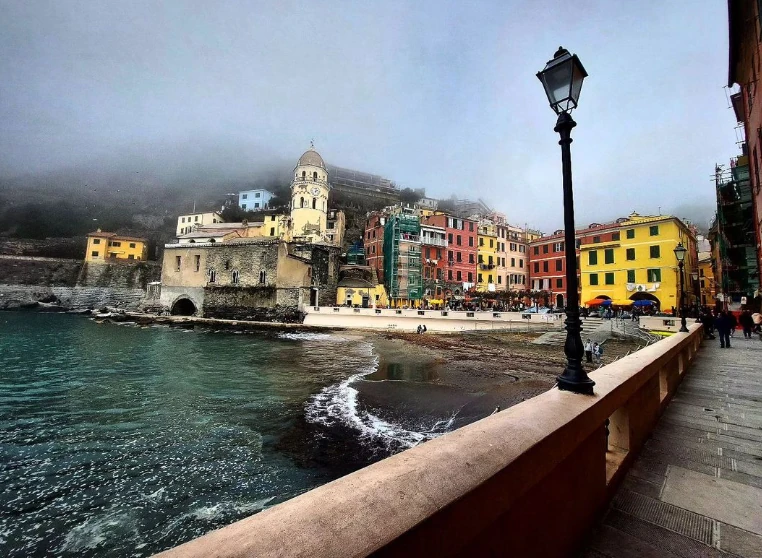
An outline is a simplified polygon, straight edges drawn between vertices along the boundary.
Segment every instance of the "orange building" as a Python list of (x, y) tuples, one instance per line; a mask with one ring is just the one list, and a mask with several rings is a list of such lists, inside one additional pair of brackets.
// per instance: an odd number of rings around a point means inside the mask
[(119, 235), (115, 233), (103, 232), (100, 229), (87, 235), (87, 245), (85, 259), (86, 262), (97, 263), (104, 263), (110, 260), (116, 259), (133, 260), (146, 260), (148, 251), (147, 239), (143, 238)]

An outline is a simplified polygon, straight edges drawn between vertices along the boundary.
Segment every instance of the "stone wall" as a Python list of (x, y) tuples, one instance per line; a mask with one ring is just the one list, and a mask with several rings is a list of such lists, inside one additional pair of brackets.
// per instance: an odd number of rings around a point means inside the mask
[(83, 263), (76, 285), (87, 287), (105, 287), (125, 289), (141, 289), (145, 290), (149, 282), (159, 281), (161, 277), (161, 268), (159, 262), (145, 261), (116, 260), (106, 263)]
[(72, 310), (99, 309), (106, 307), (114, 307), (129, 310), (138, 310), (141, 306), (145, 293), (142, 289), (130, 289), (99, 287), (38, 286), (36, 285), (0, 284), (0, 310), (10, 310), (36, 306), (39, 302), (55, 304), (59, 305), (61, 310), (74, 309)]
[(82, 260), (0, 255), (0, 284), (34, 285), (45, 286), (75, 286), (78, 277), (83, 265)]

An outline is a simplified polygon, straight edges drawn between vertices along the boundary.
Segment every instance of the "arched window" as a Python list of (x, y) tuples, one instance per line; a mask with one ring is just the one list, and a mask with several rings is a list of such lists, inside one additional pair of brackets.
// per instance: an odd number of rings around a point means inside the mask
[(213, 283), (216, 282), (216, 272), (215, 270), (210, 268), (208, 272), (209, 277), (208, 279), (209, 283)]
[(302, 177), (303, 179), (306, 178), (306, 171), (302, 171)]
[(312, 209), (316, 209), (316, 198), (313, 197), (312, 200)]
[(238, 284), (239, 282), (239, 271), (237, 270), (233, 270), (232, 272), (232, 276), (231, 280), (233, 284)]
[(318, 174), (315, 170), (313, 173), (313, 180), (317, 182)]
[(304, 208), (305, 206), (305, 202), (304, 197), (300, 197), (300, 208)]
[(266, 271), (262, 270), (259, 274), (259, 284), (263, 285), (266, 284)]

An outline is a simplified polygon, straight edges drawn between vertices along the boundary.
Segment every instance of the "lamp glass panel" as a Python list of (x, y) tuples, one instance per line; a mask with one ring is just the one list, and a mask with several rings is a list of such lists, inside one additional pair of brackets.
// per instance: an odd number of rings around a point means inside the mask
[(675, 255), (678, 261), (680, 262), (684, 261), (685, 255), (687, 251), (685, 247), (682, 246), (682, 244), (678, 244), (678, 245), (674, 250)]
[(571, 92), (571, 100), (574, 106), (569, 108), (576, 108), (579, 98), (583, 81), (585, 76), (583, 70), (579, 64), (575, 63), (573, 66), (573, 76)]
[(570, 88), (572, 80), (572, 68), (571, 59), (570, 59), (553, 66), (545, 71), (543, 75), (546, 89), (551, 105), (554, 105), (554, 109), (559, 110), (566, 110), (566, 106), (570, 95)]

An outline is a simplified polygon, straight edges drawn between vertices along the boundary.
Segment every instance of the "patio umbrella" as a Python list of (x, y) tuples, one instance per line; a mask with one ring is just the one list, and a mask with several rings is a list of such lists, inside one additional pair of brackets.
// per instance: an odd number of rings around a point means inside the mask
[(614, 299), (613, 304), (617, 306), (628, 306), (633, 305), (633, 301), (624, 299), (622, 300), (615, 300)]
[(613, 301), (611, 300), (604, 300), (600, 302), (601, 307), (602, 306), (606, 306), (607, 307), (612, 305)]
[(607, 301), (600, 299), (594, 299), (585, 303), (586, 306), (595, 306), (603, 304), (603, 303)]
[(643, 299), (641, 300), (637, 300), (633, 302), (633, 306), (639, 307), (650, 306), (654, 304), (654, 302), (650, 300)]

